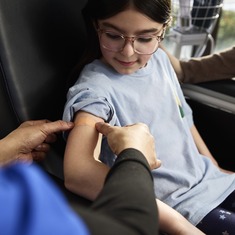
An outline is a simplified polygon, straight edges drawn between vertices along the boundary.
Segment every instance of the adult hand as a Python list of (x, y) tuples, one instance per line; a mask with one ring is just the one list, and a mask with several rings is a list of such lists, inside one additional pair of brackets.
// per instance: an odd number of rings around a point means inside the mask
[(96, 124), (96, 129), (101, 133), (107, 137), (108, 143), (112, 151), (117, 155), (125, 149), (129, 148), (133, 148), (141, 151), (146, 158), (149, 164), (151, 169), (157, 169), (161, 164), (156, 155), (154, 138), (149, 131), (148, 126), (142, 123), (139, 123), (132, 125), (122, 127), (112, 126), (106, 123), (101, 122)]
[(7, 136), (4, 139), (0, 140), (0, 164), (3, 165), (11, 162), (17, 160), (29, 161), (30, 162), (33, 160), (43, 160), (50, 148), (49, 144), (56, 141), (56, 132), (65, 131), (73, 128), (74, 124), (69, 122), (65, 122), (60, 120), (53, 122), (46, 120), (37, 120), (35, 121), (27, 121), (21, 124), (18, 128), (13, 131)]

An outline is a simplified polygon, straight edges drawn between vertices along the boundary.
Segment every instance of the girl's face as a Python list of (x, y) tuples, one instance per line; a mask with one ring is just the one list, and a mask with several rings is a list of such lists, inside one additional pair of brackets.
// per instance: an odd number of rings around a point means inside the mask
[[(131, 74), (135, 72), (146, 65), (151, 56), (152, 55), (140, 54), (139, 55), (138, 51), (151, 53), (154, 51), (154, 47), (151, 52), (151, 47), (158, 46), (158, 42), (155, 41), (158, 39), (151, 37), (161, 36), (163, 32), (163, 24), (158, 23), (152, 20), (143, 14), (131, 8), (130, 8), (110, 18), (103, 20), (98, 20), (98, 25), (99, 29), (98, 32), (100, 40), (100, 46), (102, 54), (102, 60), (107, 64), (114, 68), (118, 73), (123, 74)], [(133, 38), (130, 37), (140, 37), (133, 43)], [(122, 35), (129, 38), (122, 38), (116, 35)], [(149, 40), (153, 42), (155, 44), (150, 44)], [(148, 46), (146, 49), (146, 44)]]

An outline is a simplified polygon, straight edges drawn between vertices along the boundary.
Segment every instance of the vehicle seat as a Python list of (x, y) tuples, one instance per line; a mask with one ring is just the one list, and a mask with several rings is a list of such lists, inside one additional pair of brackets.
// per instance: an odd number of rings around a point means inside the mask
[[(19, 1), (15, 0), (0, 0), (0, 107), (1, 111), (0, 120), (0, 138), (5, 136), (14, 129), (22, 122), (26, 120), (39, 119), (45, 119), (54, 120), (61, 119), (65, 100), (66, 100), (66, 80), (69, 73), (78, 60), (82, 52), (83, 44), (85, 40), (85, 34), (81, 12), (86, 0), (23, 0)], [(60, 178), (63, 178), (63, 157), (65, 142), (60, 135), (58, 141), (54, 144), (46, 160), (43, 164), (47, 171)]]

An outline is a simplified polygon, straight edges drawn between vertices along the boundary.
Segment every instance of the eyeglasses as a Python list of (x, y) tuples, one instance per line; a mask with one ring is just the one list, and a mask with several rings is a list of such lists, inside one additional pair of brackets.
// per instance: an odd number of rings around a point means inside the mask
[(113, 52), (119, 52), (123, 50), (127, 42), (127, 41), (131, 43), (134, 51), (138, 54), (142, 54), (149, 55), (153, 54), (157, 50), (160, 43), (164, 38), (165, 28), (163, 28), (163, 32), (160, 36), (152, 35), (140, 35), (132, 37), (124, 36), (123, 34), (119, 34), (115, 32), (98, 28), (97, 30), (99, 33), (100, 43), (103, 48)]

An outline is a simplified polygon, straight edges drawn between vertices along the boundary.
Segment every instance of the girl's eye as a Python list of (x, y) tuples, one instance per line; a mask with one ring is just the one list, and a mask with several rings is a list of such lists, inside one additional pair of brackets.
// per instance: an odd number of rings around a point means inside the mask
[(136, 40), (141, 43), (148, 43), (152, 41), (154, 39), (151, 37), (138, 37)]
[(108, 38), (114, 40), (119, 40), (123, 38), (119, 35), (114, 33), (108, 32), (105, 33)]

